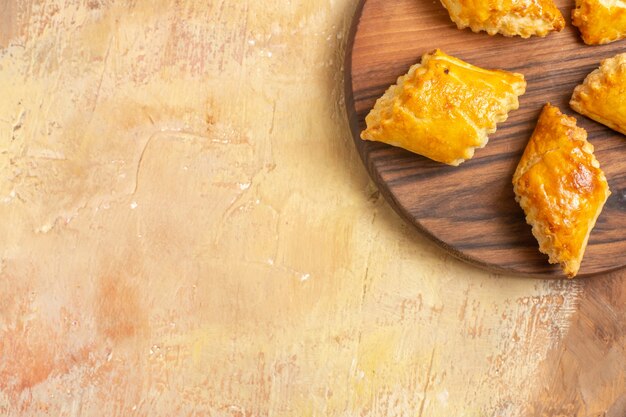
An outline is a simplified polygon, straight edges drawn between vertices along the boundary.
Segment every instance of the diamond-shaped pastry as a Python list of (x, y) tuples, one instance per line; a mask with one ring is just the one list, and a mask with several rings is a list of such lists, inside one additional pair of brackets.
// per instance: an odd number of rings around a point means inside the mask
[(626, 54), (621, 54), (612, 58), (604, 60), (599, 68), (588, 75), (584, 82), (575, 89), (570, 105), (576, 111), (621, 133), (626, 135)]
[(619, 0), (576, 0), (576, 7), (572, 12), (572, 24), (578, 27), (585, 43), (591, 45), (605, 44), (622, 39), (626, 37), (626, 2)]
[(533, 36), (538, 36), (542, 37), (553, 31), (561, 31), (565, 26), (565, 21), (562, 15), (552, 0), (441, 0), (442, 4), (448, 11), (452, 21), (456, 23), (459, 29), (470, 27), (473, 32), (487, 31), (491, 36), (498, 33), (508, 36), (519, 36), (526, 38)]
[(437, 50), (423, 56), (421, 64), (414, 65), (407, 74), (399, 78), (376, 103), (373, 109), (366, 118), (367, 127), (361, 134), (361, 139), (381, 142), (400, 147), (442, 163), (457, 166), (474, 155), (475, 149), (484, 147), (488, 141), (488, 135), (496, 131), (497, 124), (506, 120), (509, 111), (519, 108), (518, 96), (524, 94), (526, 85), (523, 75), (500, 70), (487, 70), (474, 66)]
[(514, 175), (513, 182), (516, 199), (524, 210), (528, 224), (532, 226), (532, 231), (539, 243), (540, 252), (549, 255), (549, 263), (559, 263), (566, 275), (572, 278), (578, 273), (591, 232), (610, 194), (609, 187), (605, 176), (593, 153), (593, 145), (587, 141), (587, 134), (585, 130), (576, 126), (576, 120), (561, 113), (558, 108), (548, 104), (544, 107), (536, 127)]

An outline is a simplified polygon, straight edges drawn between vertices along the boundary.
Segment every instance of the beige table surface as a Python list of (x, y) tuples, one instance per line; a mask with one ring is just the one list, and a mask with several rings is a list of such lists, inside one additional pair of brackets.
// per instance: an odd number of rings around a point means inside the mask
[(552, 282), (491, 275), (452, 259), (401, 221), (372, 187), (351, 142), (343, 105), (343, 55), (356, 0), (169, 0), (0, 0), (0, 337), (0, 416), (583, 416), (625, 417), (626, 413), (626, 277), (625, 273), (583, 281)]

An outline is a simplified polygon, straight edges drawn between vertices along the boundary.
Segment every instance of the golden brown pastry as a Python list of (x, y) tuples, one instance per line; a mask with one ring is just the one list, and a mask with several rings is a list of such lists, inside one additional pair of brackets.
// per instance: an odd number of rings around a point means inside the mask
[(537, 125), (514, 175), (513, 182), (516, 199), (526, 213), (526, 219), (539, 243), (540, 251), (548, 255), (550, 263), (559, 263), (565, 273), (571, 278), (577, 275), (580, 267), (590, 234), (610, 193), (607, 181), (593, 153), (593, 145), (587, 141), (587, 134), (585, 130), (576, 126), (576, 120), (561, 113), (559, 109), (548, 104), (544, 108)]
[(443, 163), (455, 166), (473, 157), (475, 148), (482, 148), (488, 143), (488, 134), (495, 132), (497, 123), (506, 121), (509, 111), (519, 107), (518, 96), (524, 94), (526, 85), (523, 75), (499, 70), (491, 71), (474, 66), (437, 50), (423, 56), (421, 64), (414, 65), (407, 74), (399, 78), (376, 103), (373, 109), (366, 118), (367, 128), (361, 134), (361, 139), (382, 142), (405, 149)]
[(498, 33), (508, 36), (519, 36), (526, 38), (534, 35), (542, 37), (553, 31), (561, 31), (565, 26), (565, 21), (562, 15), (552, 0), (441, 0), (442, 4), (448, 11), (452, 21), (456, 23), (459, 29), (470, 27), (473, 32), (485, 31), (492, 35)]
[(571, 107), (576, 111), (621, 133), (626, 135), (626, 54), (621, 54), (612, 58), (604, 60), (601, 64), (600, 68), (589, 74), (582, 85), (577, 86), (570, 102)]
[(591, 45), (606, 44), (626, 37), (626, 3), (622, 0), (576, 0), (576, 7), (572, 12), (572, 24), (579, 28), (585, 43)]

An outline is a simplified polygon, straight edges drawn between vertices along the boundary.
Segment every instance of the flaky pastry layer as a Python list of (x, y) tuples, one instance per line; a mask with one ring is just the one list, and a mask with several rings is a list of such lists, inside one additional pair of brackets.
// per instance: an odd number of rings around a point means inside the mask
[(526, 84), (523, 75), (499, 70), (484, 70), (437, 50), (423, 56), (421, 64), (415, 65), (379, 98), (366, 119), (367, 128), (361, 133), (361, 139), (381, 142), (400, 147), (442, 163), (457, 166), (474, 155), (475, 149), (484, 147), (488, 141), (488, 135), (496, 131), (497, 124), (506, 120), (509, 111), (519, 108), (518, 96), (525, 92)]
[(525, 212), (528, 224), (532, 226), (532, 231), (539, 244), (540, 251), (548, 255), (550, 263), (559, 263), (567, 276), (575, 277), (579, 271), (590, 234), (610, 194), (608, 183), (599, 163), (595, 157), (593, 145), (587, 141), (587, 132), (576, 125), (576, 120), (561, 113), (558, 108), (548, 104), (544, 108), (531, 138), (515, 172), (513, 182), (516, 199)]
[(600, 68), (589, 74), (582, 85), (577, 86), (570, 102), (572, 109), (621, 133), (626, 135), (626, 53), (604, 60), (601, 64)]
[(591, 45), (596, 45), (609, 43), (626, 38), (626, 3), (622, 0), (576, 0), (576, 7), (572, 12), (572, 24), (578, 27), (585, 43)]
[(459, 29), (470, 28), (475, 32), (485, 31), (491, 35), (498, 33), (507, 36), (519, 36), (526, 38), (533, 36), (543, 37), (554, 31), (561, 31), (565, 26), (565, 21), (562, 15), (552, 0), (441, 0), (442, 4), (448, 11), (452, 21), (456, 23)]

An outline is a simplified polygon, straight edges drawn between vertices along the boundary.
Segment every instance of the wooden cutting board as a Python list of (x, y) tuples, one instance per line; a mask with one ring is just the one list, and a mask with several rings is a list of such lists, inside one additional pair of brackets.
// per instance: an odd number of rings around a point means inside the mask
[[(456, 257), (493, 271), (548, 277), (563, 277), (558, 267), (549, 265), (546, 256), (538, 252), (538, 245), (525, 221), (523, 212), (515, 201), (511, 178), (544, 104), (550, 102), (566, 113), (577, 117), (580, 126), (586, 129), (613, 192), (592, 234), (579, 276), (589, 276), (618, 269), (626, 265), (626, 156), (625, 137), (572, 111), (568, 104), (574, 88), (604, 59), (624, 51), (625, 42), (593, 47), (584, 44), (569, 19), (573, 2), (568, 0), (556, 1), (568, 23), (567, 29), (544, 38), (524, 39), (473, 33), (469, 30), (458, 30), (439, 1), (417, 0), (364, 0), (356, 15), (346, 61), (347, 106), (355, 144), (371, 176), (389, 202), (401, 216)], [(360, 140), (359, 133), (365, 126), (364, 119), (379, 96), (426, 53), (438, 47), (447, 53), (484, 68), (501, 69), (523, 73), (528, 81), (527, 93), (520, 99), (520, 109), (511, 113), (508, 122), (501, 123), (485, 149), (478, 150), (474, 158), (457, 168), (443, 165), (395, 147)]]

